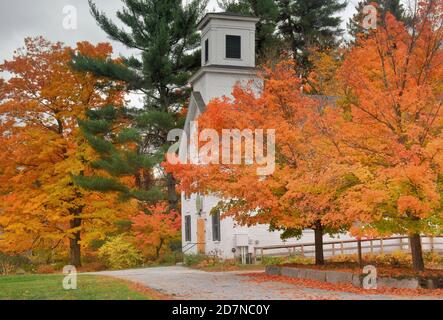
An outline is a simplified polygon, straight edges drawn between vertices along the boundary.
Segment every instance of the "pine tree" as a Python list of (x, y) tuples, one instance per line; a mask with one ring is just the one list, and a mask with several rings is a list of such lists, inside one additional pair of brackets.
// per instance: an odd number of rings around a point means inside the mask
[(275, 0), (220, 0), (219, 5), (224, 11), (228, 12), (239, 13), (245, 15), (251, 15), (260, 18), (260, 20), (257, 24), (256, 37), (256, 50), (258, 61), (260, 62), (278, 54), (280, 43), (276, 31), (277, 21), (279, 13), (277, 4), (276, 4)]
[(408, 19), (406, 13), (400, 0), (364, 0), (359, 2), (355, 8), (357, 12), (352, 17), (347, 24), (347, 28), (350, 35), (354, 38), (359, 34), (365, 33), (365, 29), (362, 26), (362, 22), (364, 18), (363, 11), (365, 6), (374, 3), (378, 6), (377, 10), (379, 19), (378, 19), (377, 23), (383, 25), (385, 24), (385, 18), (387, 13), (389, 12), (394, 15), (397, 20), (406, 22)]
[(341, 35), (343, 31), (340, 27), (342, 19), (336, 14), (347, 7), (346, 1), (334, 0), (276, 0), (279, 10), (278, 26), (281, 36), (288, 42), (288, 46), (298, 64), (299, 72), (305, 78), (311, 68), (309, 60), (309, 50), (314, 47), (318, 50), (335, 47), (337, 44), (337, 37)]
[(148, 155), (141, 152), (140, 147), (142, 138), (136, 126), (122, 127), (122, 123), (138, 122), (137, 115), (133, 115), (130, 110), (108, 106), (101, 109), (91, 109), (86, 112), (87, 119), (78, 121), (83, 134), (91, 146), (99, 156), (90, 166), (95, 169), (106, 172), (107, 176), (100, 175), (90, 176), (78, 176), (74, 178), (76, 184), (86, 189), (105, 192), (115, 192), (119, 194), (121, 200), (128, 200), (132, 198), (151, 204), (163, 199), (162, 191), (152, 184), (152, 172), (155, 165), (159, 162), (158, 155)]
[[(138, 123), (132, 122), (131, 134), (139, 136), (133, 142), (137, 144), (137, 149), (139, 153), (155, 154), (168, 146), (167, 134), (170, 129), (181, 125), (180, 109), (189, 95), (188, 80), (191, 75), (200, 65), (199, 38), (196, 27), (198, 21), (202, 16), (207, 4), (207, 0), (192, 0), (187, 5), (183, 5), (181, 0), (122, 0), (124, 8), (117, 12), (117, 16), (126, 28), (119, 27), (97, 8), (93, 2), (89, 0), (91, 12), (100, 27), (107, 33), (110, 38), (123, 44), (129, 48), (141, 51), (141, 56), (124, 58), (121, 64), (79, 56), (73, 58), (73, 65), (77, 70), (89, 71), (95, 74), (124, 82), (129, 90), (145, 93), (145, 106), (131, 121), (138, 119)], [(168, 199), (171, 209), (178, 209), (178, 197), (175, 191), (175, 180), (171, 174), (166, 176), (168, 193)], [(123, 166), (132, 166), (123, 159), (114, 159)], [(118, 153), (109, 153), (109, 156), (116, 157)], [(110, 175), (115, 173), (111, 170), (107, 170)]]

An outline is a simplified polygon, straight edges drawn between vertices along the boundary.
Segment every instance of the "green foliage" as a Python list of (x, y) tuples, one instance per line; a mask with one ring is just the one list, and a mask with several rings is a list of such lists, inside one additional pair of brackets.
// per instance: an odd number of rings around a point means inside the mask
[(105, 192), (106, 191), (115, 191), (123, 193), (128, 193), (129, 189), (125, 186), (117, 182), (116, 180), (97, 176), (87, 177), (82, 176), (74, 177), (74, 182), (78, 185), (86, 189)]
[(30, 260), (23, 256), (18, 255), (16, 256), (7, 255), (2, 253), (0, 253), (0, 275), (6, 275), (13, 274), (21, 269), (28, 271), (30, 271), (30, 267), (31, 265)]
[(279, 8), (278, 26), (280, 35), (288, 42), (289, 48), (298, 64), (301, 73), (306, 76), (311, 67), (309, 60), (309, 50), (315, 47), (318, 50), (337, 47), (337, 37), (341, 35), (343, 31), (340, 27), (342, 21), (338, 13), (345, 9), (347, 5), (346, 1), (336, 0), (276, 0)]
[(275, 0), (222, 0), (218, 3), (224, 11), (228, 12), (239, 13), (245, 15), (250, 15), (258, 17), (261, 20), (257, 23), (256, 30), (256, 51), (259, 63), (264, 61), (269, 58), (278, 58), (279, 49), (281, 48), (280, 40), (275, 33), (279, 14), (278, 7)]
[(210, 265), (214, 265), (218, 263), (220, 260), (216, 257), (207, 255), (199, 254), (188, 254), (184, 256), (184, 264), (187, 266), (195, 266), (199, 265), (203, 262), (208, 262), (204, 264), (207, 266)]
[(112, 79), (116, 79), (125, 83), (126, 83), (128, 89), (136, 89), (142, 85), (142, 78), (133, 70), (126, 65), (109, 60), (105, 60), (89, 57), (79, 55), (73, 56), (73, 60), (70, 65), (75, 69), (80, 70), (88, 70), (96, 75), (100, 75)]
[(169, 106), (187, 98), (187, 90), (170, 90), (185, 87), (191, 73), (200, 66), (200, 52), (196, 50), (200, 43), (199, 36), (196, 29), (197, 23), (202, 16), (207, 4), (207, 0), (193, 0), (184, 5), (181, 0), (143, 0), (124, 1), (124, 8), (117, 12), (117, 17), (125, 28), (120, 28), (110, 19), (90, 0), (89, 2), (92, 14), (103, 31), (107, 33), (110, 38), (121, 43), (130, 48), (140, 50), (142, 54), (136, 57), (132, 56), (124, 59), (122, 64), (85, 58), (80, 56), (74, 57), (73, 64), (78, 70), (90, 71), (95, 74), (122, 81), (127, 84), (129, 90), (142, 90), (146, 95), (147, 105), (159, 107), (161, 111), (168, 113)]
[(122, 269), (133, 268), (139, 266), (143, 262), (143, 258), (140, 252), (136, 249), (134, 245), (129, 242), (125, 239), (124, 235), (119, 235), (111, 238), (99, 249), (98, 254), (99, 258), (106, 264), (106, 266), (112, 269)]
[[(281, 239), (283, 240), (287, 239), (294, 238), (300, 239), (303, 233), (303, 231), (302, 229), (288, 228), (286, 229), (284, 229), (281, 235)], [(271, 231), (275, 231), (273, 230), (271, 229)]]
[(150, 172), (153, 168), (159, 162), (158, 155), (147, 155), (141, 153), (141, 146), (134, 148), (134, 144), (138, 145), (142, 144), (142, 131), (136, 127), (130, 127), (119, 129), (121, 122), (127, 122), (132, 116), (131, 111), (127, 109), (123, 108), (118, 109), (112, 106), (108, 106), (102, 110), (88, 110), (87, 115), (88, 119), (79, 121), (80, 127), (86, 139), (99, 156), (98, 160), (92, 162), (90, 166), (95, 169), (102, 170), (108, 173), (108, 177), (94, 175), (90, 176), (78, 176), (74, 177), (74, 182), (78, 185), (88, 190), (104, 192), (118, 192), (122, 200), (127, 200), (133, 198), (150, 203), (153, 203), (164, 198), (160, 189), (153, 186), (139, 184), (132, 188), (121, 181), (121, 178), (128, 177), (140, 177), (141, 171)]
[(183, 261), (183, 256), (181, 252), (175, 251), (173, 252), (168, 252), (161, 254), (159, 258), (155, 263), (161, 265), (175, 265), (178, 263)]
[(282, 257), (270, 256), (265, 256), (263, 257), (263, 261), (260, 262), (265, 266), (272, 265), (295, 264), (313, 264), (314, 262), (312, 258), (308, 258), (297, 255), (293, 255), (295, 256), (286, 256)]
[[(116, 15), (123, 28), (119, 26), (105, 15), (93, 2), (89, 0), (91, 12), (101, 29), (112, 39), (140, 52), (137, 56), (123, 58), (118, 62), (85, 57), (79, 55), (73, 56), (72, 66), (77, 70), (91, 72), (97, 76), (120, 81), (130, 91), (142, 92), (145, 96), (145, 104), (143, 109), (127, 109), (119, 113), (117, 109), (108, 108), (103, 111), (89, 111), (87, 122), (80, 122), (86, 138), (101, 157), (94, 165), (116, 178), (132, 174), (140, 184), (136, 186), (141, 190), (121, 193), (123, 198), (149, 199), (153, 194), (157, 196), (159, 192), (149, 190), (154, 186), (141, 182), (144, 178), (139, 176), (140, 170), (149, 171), (164, 160), (164, 152), (171, 145), (167, 140), (167, 135), (171, 128), (183, 127), (183, 118), (180, 112), (183, 105), (189, 96), (189, 89), (187, 85), (189, 78), (200, 66), (200, 53), (197, 49), (200, 43), (200, 37), (197, 32), (197, 23), (203, 16), (208, 0), (192, 0), (185, 4), (180, 0), (140, 0), (122, 1), (124, 6)], [(178, 209), (178, 197), (175, 191), (175, 181), (171, 175), (167, 175), (168, 200), (171, 208)], [(129, 151), (121, 146), (128, 143), (136, 143), (136, 150)], [(127, 128), (115, 133), (114, 129), (123, 127)]]

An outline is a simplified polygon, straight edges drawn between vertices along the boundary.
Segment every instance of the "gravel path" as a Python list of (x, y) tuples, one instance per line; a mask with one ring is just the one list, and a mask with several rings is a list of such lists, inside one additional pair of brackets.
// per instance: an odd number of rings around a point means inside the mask
[(362, 300), (379, 299), (410, 299), (407, 297), (402, 297), (382, 295), (364, 295), (342, 292), (331, 291), (309, 288), (292, 284), (288, 284), (279, 282), (265, 282), (259, 283), (251, 281), (250, 277), (241, 274), (241, 272), (206, 272), (187, 268), (179, 266), (165, 267), (101, 272), (92, 274), (111, 276), (136, 282), (165, 294), (172, 296), (177, 299), (190, 300), (297, 300), (328, 299)]

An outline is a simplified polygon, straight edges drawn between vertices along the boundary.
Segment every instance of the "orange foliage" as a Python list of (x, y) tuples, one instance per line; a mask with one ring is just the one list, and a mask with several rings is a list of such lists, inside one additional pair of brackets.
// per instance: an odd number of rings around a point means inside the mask
[(284, 61), (271, 68), (266, 68), (263, 74), (264, 90), (257, 98), (251, 88), (236, 87), (233, 92), (234, 100), (222, 99), (212, 101), (205, 112), (198, 118), (199, 129), (212, 128), (221, 133), (225, 128), (246, 129), (276, 129), (276, 169), (272, 175), (264, 177), (258, 176), (256, 170), (261, 164), (246, 164), (243, 157), (241, 165), (212, 164), (206, 165), (172, 165), (165, 163), (165, 167), (179, 179), (181, 190), (186, 192), (215, 193), (225, 199), (224, 216), (233, 216), (240, 224), (251, 225), (259, 223), (271, 224), (273, 227), (294, 229), (315, 228), (317, 223), (337, 229), (349, 222), (340, 212), (336, 206), (335, 196), (344, 181), (347, 165), (333, 159), (337, 153), (333, 137), (324, 125), (325, 117), (323, 110), (328, 108), (329, 101), (314, 99), (300, 93), (300, 81), (296, 76), (292, 62)]
[(343, 198), (343, 207), (349, 215), (358, 216), (361, 221), (366, 222), (365, 232), (388, 235), (393, 233), (406, 234), (422, 233), (429, 234), (440, 234), (442, 222), (443, 117), (443, 15), (443, 1), (421, 2), (411, 31), (388, 14), (385, 27), (380, 27), (371, 36), (361, 39), (358, 45), (348, 55), (339, 74), (346, 95), (341, 103), (343, 107), (343, 117), (337, 117), (335, 125), (340, 137), (342, 151), (350, 161), (360, 163), (358, 175), (360, 182)]
[[(291, 284), (304, 287), (329, 291), (354, 293), (360, 295), (384, 295), (404, 297), (443, 297), (443, 289), (435, 289), (431, 290), (427, 289), (405, 289), (383, 288), (379, 288), (375, 290), (368, 290), (354, 286), (350, 284), (336, 284), (308, 279), (291, 278), (275, 275), (267, 275), (263, 273), (252, 273), (248, 274), (242, 274), (242, 276), (248, 277), (248, 281), (259, 283), (274, 281)], [(332, 299), (335, 296), (332, 294), (328, 294)], [(335, 298), (340, 299), (338, 295)]]
[[(60, 250), (65, 253), (69, 241), (84, 245), (94, 239), (103, 239), (107, 230), (115, 228), (113, 224), (118, 217), (122, 218), (130, 212), (131, 205), (121, 205), (115, 196), (88, 192), (77, 187), (73, 184), (71, 176), (87, 173), (89, 161), (93, 159), (93, 152), (81, 135), (77, 125), (77, 118), (82, 118), (89, 107), (99, 108), (108, 104), (122, 102), (123, 93), (102, 86), (106, 80), (96, 78), (89, 74), (83, 74), (72, 71), (69, 66), (71, 55), (77, 53), (104, 58), (110, 57), (113, 48), (108, 44), (101, 44), (94, 46), (86, 42), (81, 43), (74, 49), (66, 47), (59, 43), (50, 43), (42, 38), (25, 39), (25, 48), (16, 51), (13, 60), (7, 61), (0, 65), (0, 72), (7, 72), (10, 76), (9, 80), (1, 82), (0, 91), (0, 203), (0, 228), (2, 232), (0, 243), (0, 251), (21, 253), (41, 248), (51, 251)], [(82, 232), (83, 239), (79, 240)]]
[(132, 229), (134, 233), (137, 244), (140, 250), (145, 251), (153, 249), (156, 258), (158, 258), (164, 246), (168, 244), (171, 240), (175, 240), (180, 237), (181, 223), (181, 216), (176, 212), (170, 211), (167, 203), (161, 203), (148, 208), (147, 212), (141, 212), (136, 216), (131, 219), (132, 223)]

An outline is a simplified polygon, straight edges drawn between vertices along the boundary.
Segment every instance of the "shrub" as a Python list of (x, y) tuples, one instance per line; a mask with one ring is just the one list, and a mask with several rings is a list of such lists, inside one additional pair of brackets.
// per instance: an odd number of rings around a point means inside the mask
[(56, 271), (53, 265), (41, 265), (37, 267), (36, 272), (36, 273), (41, 274), (52, 274), (56, 272)]
[(309, 264), (313, 263), (313, 259), (312, 258), (308, 258), (296, 255), (296, 256), (283, 257), (279, 257), (265, 256), (263, 258), (262, 264), (266, 266), (268, 265), (272, 265), (293, 264)]
[(424, 259), (426, 264), (430, 265), (432, 267), (443, 267), (443, 255), (441, 255), (435, 252), (425, 252), (423, 255)]
[(395, 251), (391, 253), (389, 262), (391, 266), (396, 267), (404, 266), (408, 266), (412, 265), (412, 257), (409, 253), (401, 251)]
[(357, 263), (358, 261), (357, 255), (349, 255), (341, 254), (339, 255), (338, 255), (328, 258), (328, 261), (335, 263)]
[(97, 261), (93, 262), (91, 262), (83, 264), (83, 265), (80, 269), (81, 272), (94, 272), (106, 270), (107, 266), (101, 262)]
[(206, 266), (213, 265), (220, 260), (215, 257), (206, 255), (198, 254), (191, 254), (189, 255), (185, 255), (184, 260), (185, 265), (188, 266), (199, 266), (203, 265)]
[(287, 259), (284, 257), (278, 257), (268, 256), (264, 256), (262, 262), (262, 264), (266, 266), (269, 265), (278, 265), (286, 263)]
[[(401, 251), (394, 251), (394, 252), (382, 254), (363, 254), (363, 260), (365, 264), (372, 264), (381, 266), (398, 267), (409, 267), (412, 265), (412, 261), (411, 254), (407, 252)], [(438, 253), (424, 252), (423, 255), (425, 263), (430, 267), (439, 267), (443, 266), (443, 256), (439, 255)], [(358, 261), (357, 255), (338, 255), (333, 257), (328, 258), (328, 262), (339, 263), (357, 263)]]
[(123, 235), (119, 235), (111, 238), (99, 249), (98, 256), (104, 263), (108, 268), (115, 269), (119, 269), (132, 268), (140, 265), (143, 261), (141, 253), (136, 249), (134, 245), (126, 240)]
[(160, 255), (159, 259), (155, 262), (161, 265), (174, 265), (178, 263), (183, 261), (183, 254), (180, 252), (175, 251), (173, 252), (167, 252), (161, 255)]
[(30, 260), (23, 256), (12, 256), (1, 253), (0, 254), (0, 275), (7, 275), (12, 274), (16, 272), (21, 269), (28, 271), (31, 271), (31, 267), (32, 267)]

